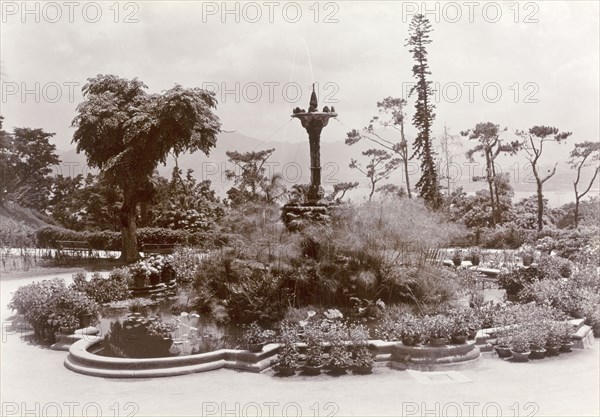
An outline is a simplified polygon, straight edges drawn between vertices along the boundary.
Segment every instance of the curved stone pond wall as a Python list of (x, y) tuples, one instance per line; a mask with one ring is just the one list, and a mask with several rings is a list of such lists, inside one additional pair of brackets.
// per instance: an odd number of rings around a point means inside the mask
[[(118, 378), (144, 378), (173, 376), (214, 370), (224, 368), (252, 372), (261, 372), (276, 363), (279, 344), (267, 344), (260, 353), (252, 353), (245, 350), (223, 349), (211, 352), (193, 355), (146, 359), (120, 358), (102, 356), (95, 353), (101, 349), (102, 338), (88, 337), (73, 344), (64, 363), (67, 368), (75, 372), (92, 376)], [(436, 370), (445, 367), (456, 365), (466, 366), (475, 364), (481, 355), (477, 346), (472, 342), (462, 345), (449, 345), (441, 348), (425, 347), (407, 347), (398, 342), (386, 342), (375, 340), (368, 343), (376, 355), (377, 366), (387, 366), (398, 369)]]

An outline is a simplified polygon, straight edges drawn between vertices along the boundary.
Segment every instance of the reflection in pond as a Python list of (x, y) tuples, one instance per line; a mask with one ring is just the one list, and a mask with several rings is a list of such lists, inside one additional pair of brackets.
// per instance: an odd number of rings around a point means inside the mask
[(156, 305), (133, 312), (126, 312), (113, 310), (105, 311), (101, 320), (100, 325), (104, 338), (101, 350), (94, 353), (105, 356), (128, 358), (153, 358), (190, 355), (228, 348), (236, 348), (239, 344), (240, 329), (236, 326), (217, 325), (212, 319), (193, 313), (182, 312), (178, 314), (171, 314), (174, 304), (174, 300), (163, 300)]

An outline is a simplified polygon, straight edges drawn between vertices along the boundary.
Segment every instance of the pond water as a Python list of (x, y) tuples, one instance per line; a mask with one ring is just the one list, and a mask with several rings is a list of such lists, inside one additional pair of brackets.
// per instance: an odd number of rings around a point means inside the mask
[[(102, 311), (97, 327), (104, 338), (100, 349), (93, 352), (99, 355), (106, 356), (129, 358), (153, 358), (189, 355), (208, 352), (220, 349), (240, 347), (241, 330), (240, 326), (219, 324), (209, 316), (186, 311), (179, 312), (187, 299), (185, 294), (164, 297), (154, 300), (152, 305), (141, 307), (141, 303), (137, 304), (135, 308), (107, 308)], [(148, 301), (148, 299), (139, 299), (139, 301)]]

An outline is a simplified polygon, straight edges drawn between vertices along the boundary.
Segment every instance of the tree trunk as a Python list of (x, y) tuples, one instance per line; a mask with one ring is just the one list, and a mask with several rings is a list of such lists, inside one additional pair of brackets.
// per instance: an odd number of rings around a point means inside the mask
[(150, 216), (149, 203), (145, 201), (140, 203), (140, 227), (147, 227), (150, 222), (149, 217)]
[(537, 223), (538, 227), (538, 232), (543, 230), (543, 201), (542, 184), (538, 179), (537, 186), (537, 192), (538, 214)]
[(406, 157), (403, 158), (404, 165), (404, 169), (406, 180), (407, 194), (409, 199), (413, 198), (412, 197), (410, 187), (410, 183), (408, 169), (408, 158)]
[(496, 223), (496, 218), (497, 218), (496, 214), (495, 201), (493, 187), (493, 182), (491, 162), (489, 154), (489, 151), (486, 147), (485, 151), (486, 161), (486, 175), (489, 188), (491, 208), (492, 212), (492, 227), (495, 227)]
[(495, 196), (496, 216), (495, 223), (497, 224), (501, 224), (502, 222), (502, 214), (499, 196), (497, 180), (496, 174), (495, 170), (494, 159), (491, 160), (492, 174)]
[(120, 215), (122, 234), (122, 247), (120, 260), (128, 263), (132, 263), (138, 261), (140, 257), (138, 252), (136, 232), (136, 205), (126, 201), (122, 206)]
[(579, 211), (580, 195), (579, 197), (576, 193), (575, 207), (574, 216), (574, 220), (575, 228), (579, 227), (578, 226), (579, 216)]

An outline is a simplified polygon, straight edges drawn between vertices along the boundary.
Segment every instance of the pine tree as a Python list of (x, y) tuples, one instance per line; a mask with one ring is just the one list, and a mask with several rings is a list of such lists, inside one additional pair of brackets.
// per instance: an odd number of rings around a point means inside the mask
[(427, 76), (431, 74), (428, 67), (426, 46), (432, 42), (428, 34), (432, 31), (429, 20), (422, 15), (414, 15), (409, 27), (409, 37), (406, 45), (412, 47), (410, 50), (416, 63), (413, 67), (413, 75), (417, 81), (411, 89), (409, 96), (416, 92), (417, 96), (415, 107), (416, 111), (413, 117), (413, 123), (419, 132), (413, 143), (414, 153), (412, 157), (417, 156), (421, 161), (421, 177), (416, 185), (421, 197), (426, 201), (429, 206), (436, 209), (442, 205), (442, 196), (440, 192), (437, 172), (435, 165), (435, 154), (432, 147), (431, 129), (435, 115), (434, 111), (435, 107), (431, 102), (434, 91), (431, 86), (432, 82), (427, 80)]

